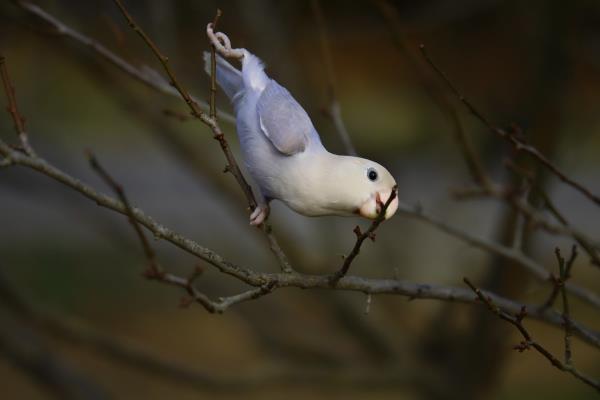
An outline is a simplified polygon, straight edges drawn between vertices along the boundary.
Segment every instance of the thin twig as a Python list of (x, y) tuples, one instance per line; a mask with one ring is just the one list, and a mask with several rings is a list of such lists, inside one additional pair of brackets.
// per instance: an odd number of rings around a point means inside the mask
[(265, 385), (281, 385), (304, 386), (308, 384), (330, 385), (337, 388), (343, 387), (352, 390), (361, 387), (373, 391), (372, 385), (383, 383), (386, 388), (392, 385), (401, 385), (397, 376), (406, 377), (407, 373), (415, 372), (413, 368), (404, 372), (390, 366), (361, 369), (357, 366), (344, 366), (344, 371), (326, 369), (319, 371), (277, 367), (276, 369), (262, 371), (257, 374), (255, 369), (247, 374), (236, 373), (229, 376), (222, 376), (195, 368), (191, 368), (179, 362), (165, 358), (151, 349), (147, 349), (134, 342), (115, 337), (113, 333), (106, 333), (97, 329), (83, 321), (69, 316), (52, 313), (27, 301), (10, 285), (2, 274), (0, 265), (0, 297), (3, 307), (17, 319), (34, 328), (36, 332), (47, 334), (72, 346), (84, 347), (109, 360), (163, 379), (167, 379), (205, 391), (230, 392), (239, 392), (249, 390), (264, 390)]
[[(213, 138), (217, 140), (227, 160), (225, 171), (230, 172), (235, 178), (246, 198), (250, 210), (254, 210), (257, 205), (252, 189), (245, 178), (234, 156), (222, 130), (216, 118), (206, 115), (199, 107), (197, 102), (192, 99), (188, 92), (178, 80), (169, 64), (169, 59), (163, 54), (152, 40), (135, 21), (123, 4), (121, 0), (113, 0), (118, 7), (130, 26), (143, 40), (152, 51), (163, 67), (169, 77), (171, 84), (175, 87), (190, 109), (192, 116), (198, 119), (209, 127), (213, 134)], [(262, 223), (260, 228), (267, 236), (272, 251), (276, 257), (281, 269), (285, 272), (289, 273), (293, 271), (292, 267), (272, 231), (272, 228), (266, 223)]]
[[(425, 212), (422, 207), (412, 207), (399, 203), (398, 212), (410, 218), (413, 218), (428, 224), (447, 234), (460, 240), (470, 245), (513, 262), (520, 266), (534, 277), (543, 282), (548, 281), (554, 285), (555, 277), (550, 273), (541, 265), (526, 255), (519, 249), (505, 246), (499, 243), (488, 241), (458, 229), (445, 223), (434, 216)], [(599, 309), (600, 309), (600, 296), (593, 292), (569, 282), (566, 285), (566, 289), (575, 296)]]
[(568, 224), (557, 224), (545, 217), (545, 215), (525, 201), (517, 196), (514, 188), (510, 187), (505, 187), (493, 183), (490, 187), (486, 188), (480, 186), (455, 190), (454, 195), (461, 199), (466, 199), (480, 197), (487, 197), (494, 198), (507, 203), (526, 218), (530, 227), (536, 227), (550, 234), (572, 238), (579, 243), (590, 256), (594, 264), (596, 264), (595, 260), (599, 257), (598, 253), (600, 245), (596, 243), (583, 232), (576, 228)]
[(395, 185), (390, 195), (377, 216), (368, 229), (363, 233), (358, 225), (354, 229), (353, 231), (357, 237), (356, 241), (352, 249), (348, 255), (344, 257), (344, 261), (341, 268), (330, 277), (330, 281), (332, 285), (336, 285), (339, 280), (347, 273), (353, 261), (358, 255), (360, 252), (361, 247), (364, 241), (368, 238), (375, 242), (375, 231), (384, 220), (387, 209), (397, 195), (397, 188)]
[(135, 217), (132, 206), (131, 206), (123, 188), (120, 184), (115, 181), (101, 165), (95, 156), (90, 150), (86, 152), (91, 167), (94, 169), (103, 180), (115, 193), (124, 206), (125, 212), (128, 218), (129, 223), (132, 225), (141, 244), (146, 258), (148, 261), (148, 265), (149, 269), (144, 273), (148, 277), (159, 277), (165, 274), (156, 259), (156, 254), (149, 242), (143, 230)]
[(451, 91), (476, 119), (486, 126), (488, 130), (509, 143), (515, 151), (525, 153), (532, 157), (544, 166), (563, 182), (581, 193), (595, 204), (600, 206), (600, 196), (593, 193), (588, 188), (569, 177), (536, 148), (532, 145), (527, 143), (521, 138), (513, 132), (505, 130), (491, 124), (489, 120), (461, 93), (448, 77), (445, 72), (438, 67), (429, 56), (423, 43), (419, 47), (424, 58), (427, 62), (440, 77)]
[(564, 329), (565, 331), (564, 339), (565, 353), (564, 361), (566, 365), (572, 365), (571, 335), (571, 319), (567, 293), (564, 287), (564, 283), (571, 277), (571, 269), (577, 256), (577, 248), (574, 244), (571, 250), (571, 255), (568, 261), (563, 258), (558, 247), (555, 250), (555, 254), (558, 261), (561, 285), (559, 286), (562, 298), (563, 308)]
[[(131, 77), (143, 83), (149, 87), (160, 92), (173, 96), (180, 97), (179, 92), (155, 70), (147, 66), (136, 67), (129, 63), (99, 42), (89, 37), (74, 29), (36, 5), (25, 1), (13, 0), (21, 9), (48, 24), (55, 30), (57, 34), (76, 43), (81, 44), (100, 57)], [(235, 118), (230, 114), (219, 110), (220, 120), (231, 124), (235, 124)], [(208, 111), (210, 106), (196, 97), (190, 95), (193, 101), (200, 105), (201, 108)]]
[(35, 156), (35, 153), (29, 143), (28, 135), (25, 128), (25, 118), (20, 114), (17, 103), (15, 90), (10, 78), (6, 64), (6, 61), (4, 56), (0, 54), (0, 74), (6, 96), (8, 103), (7, 110), (13, 121), (15, 130), (17, 134), (23, 151), (30, 156)]
[[(505, 165), (509, 170), (521, 176), (529, 182), (529, 184), (536, 194), (540, 196), (543, 202), (544, 207), (557, 219), (560, 224), (566, 228), (571, 228), (571, 225), (564, 215), (560, 211), (546, 192), (540, 185), (536, 184), (533, 178), (529, 172), (511, 162), (506, 162)], [(589, 256), (593, 265), (600, 267), (600, 255), (598, 251), (586, 236), (579, 231), (573, 230), (572, 237), (585, 251)]]
[(421, 65), (406, 39), (406, 35), (402, 27), (398, 11), (394, 5), (389, 1), (385, 0), (374, 0), (374, 2), (385, 19), (390, 29), (395, 46), (409, 65), (428, 95), (446, 117), (453, 128), (453, 134), (457, 143), (470, 175), (474, 182), (484, 187), (487, 187), (492, 184), (490, 178), (486, 172), (482, 162), (475, 150), (464, 129), (457, 111), (445, 94), (440, 93), (437, 82), (433, 78)]
[(200, 304), (208, 311), (212, 313), (222, 313), (231, 306), (242, 302), (255, 299), (264, 295), (272, 291), (274, 286), (274, 281), (259, 287), (234, 296), (220, 298), (217, 302), (211, 300), (205, 295), (197, 290), (193, 285), (194, 280), (200, 275), (200, 271), (197, 267), (188, 278), (183, 278), (170, 273), (165, 273), (159, 264), (156, 258), (156, 254), (149, 242), (141, 226), (137, 220), (123, 188), (101, 165), (93, 154), (88, 151), (87, 154), (91, 166), (115, 193), (123, 205), (124, 210), (130, 223), (134, 229), (138, 238), (142, 245), (148, 264), (149, 268), (144, 275), (149, 278), (165, 283), (183, 288), (193, 299)]
[(501, 319), (513, 325), (520, 333), (524, 340), (513, 348), (521, 352), (533, 348), (550, 362), (554, 366), (560, 370), (568, 373), (572, 375), (576, 378), (600, 392), (600, 382), (581, 373), (569, 363), (563, 363), (549, 351), (539, 343), (533, 339), (530, 333), (524, 326), (522, 321), (528, 314), (527, 308), (523, 307), (518, 313), (513, 315), (507, 312), (498, 306), (491, 297), (487, 296), (479, 289), (471, 283), (469, 279), (464, 278), (464, 281), (475, 294), (477, 299), (483, 303), (489, 310)]
[[(216, 77), (216, 49), (214, 44), (211, 44), (211, 52), (210, 85), (210, 98), (209, 102), (210, 108), (210, 117), (216, 121), (217, 115), (217, 111), (215, 103), (215, 99), (217, 90)], [(222, 14), (221, 10), (217, 9), (215, 17), (212, 23), (213, 28), (216, 30), (219, 19)]]
[(327, 80), (327, 94), (328, 100), (327, 115), (331, 118), (335, 128), (346, 150), (349, 155), (356, 156), (357, 154), (341, 114), (341, 108), (336, 91), (336, 79), (331, 50), (331, 46), (324, 15), (321, 5), (320, 0), (312, 0), (311, 3), (313, 12), (319, 32), (322, 59), (324, 64)]
[[(133, 208), (132, 212), (137, 222), (145, 227), (158, 239), (163, 239), (186, 252), (203, 260), (221, 272), (257, 288), (273, 283), (273, 288), (295, 287), (306, 289), (332, 289), (330, 278), (326, 276), (310, 275), (296, 273), (263, 273), (228, 261), (213, 251), (174, 231), (159, 223), (138, 208)], [(392, 294), (406, 296), (412, 299), (434, 299), (469, 303), (473, 302), (472, 293), (465, 289), (387, 279), (370, 279), (352, 276), (343, 276), (334, 287), (337, 290), (352, 291), (375, 294)], [(98, 192), (91, 187), (67, 174), (39, 157), (33, 158), (12, 149), (0, 139), (0, 152), (8, 152), (16, 164), (32, 169), (73, 189), (102, 207), (127, 215), (124, 204), (119, 200)], [(528, 304), (529, 316), (557, 327), (563, 327), (562, 314)], [(600, 333), (592, 330), (575, 321), (571, 321), (573, 335), (600, 349)], [(506, 312), (517, 313), (524, 305), (491, 293), (485, 293)]]

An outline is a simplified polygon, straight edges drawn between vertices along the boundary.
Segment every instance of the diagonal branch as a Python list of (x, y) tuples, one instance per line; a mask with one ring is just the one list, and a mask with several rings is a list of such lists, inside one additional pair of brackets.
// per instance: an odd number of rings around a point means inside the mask
[[(564, 372), (570, 373), (571, 375), (600, 392), (600, 381), (594, 379), (580, 372), (568, 362), (563, 363), (555, 356), (538, 342), (533, 339), (532, 336), (522, 323), (528, 312), (525, 306), (516, 314), (512, 315), (504, 310), (495, 303), (493, 299), (485, 294), (471, 283), (466, 277), (464, 281), (475, 294), (477, 299), (483, 303), (487, 307), (489, 311), (493, 313), (501, 319), (513, 325), (520, 333), (524, 340), (513, 348), (521, 352), (533, 348), (544, 357), (555, 367)], [(569, 354), (570, 352), (570, 343), (569, 345)]]
[[(262, 273), (228, 261), (213, 251), (191, 240), (159, 223), (138, 208), (132, 208), (131, 212), (137, 222), (145, 227), (157, 238), (164, 239), (180, 249), (205, 261), (221, 272), (257, 288), (273, 283), (273, 289), (292, 287), (306, 289), (332, 289), (331, 282), (330, 277), (295, 273)], [(435, 299), (443, 301), (455, 301), (465, 303), (473, 303), (472, 293), (465, 289), (387, 279), (370, 279), (352, 276), (343, 276), (333, 288), (337, 290), (361, 292), (368, 294), (391, 294), (405, 296), (411, 299)], [(7, 152), (14, 160), (15, 164), (30, 168), (57, 181), (78, 192), (100, 206), (122, 214), (127, 215), (124, 204), (118, 200), (98, 192), (91, 187), (55, 167), (39, 157), (33, 158), (13, 150), (0, 139), (0, 152)], [(517, 314), (524, 305), (529, 311), (530, 317), (557, 327), (563, 327), (562, 314), (532, 305), (525, 305), (488, 292), (484, 292), (504, 311)], [(571, 321), (573, 335), (600, 349), (600, 333), (593, 330), (575, 321)]]
[(563, 310), (564, 328), (565, 332), (564, 339), (565, 354), (564, 361), (566, 365), (570, 366), (572, 365), (571, 334), (571, 322), (570, 311), (567, 294), (565, 289), (564, 284), (570, 277), (570, 272), (577, 254), (577, 249), (575, 245), (572, 248), (571, 255), (568, 261), (563, 258), (558, 247), (555, 250), (556, 257), (559, 265), (560, 280), (563, 284), (560, 286), (561, 298), (562, 296)]
[[(177, 90), (190, 109), (192, 116), (198, 119), (210, 128), (213, 134), (213, 138), (218, 141), (227, 161), (225, 171), (230, 172), (235, 178), (238, 184), (242, 190), (247, 200), (250, 210), (254, 210), (257, 205), (255, 197), (236, 160), (216, 118), (206, 115), (200, 108), (197, 102), (191, 97), (189, 93), (176, 77), (174, 72), (170, 66), (168, 57), (164, 55), (153, 41), (135, 21), (123, 4), (122, 0), (113, 0), (127, 21), (129, 25), (142, 39), (151, 50), (163, 67), (169, 78), (171, 83)], [(285, 272), (291, 272), (292, 268), (272, 231), (272, 228), (267, 224), (262, 224), (260, 228), (267, 236), (272, 251), (276, 257), (280, 265), (281, 269)], [(216, 110), (211, 109), (209, 113), (216, 115)]]
[(15, 90), (9, 76), (5, 58), (4, 56), (0, 54), (0, 75), (8, 103), (7, 110), (13, 121), (15, 130), (17, 134), (23, 151), (27, 154), (33, 156), (36, 154), (29, 143), (28, 135), (25, 128), (25, 118), (20, 114), (17, 103)]
[[(541, 265), (529, 257), (517, 248), (507, 247), (501, 244), (485, 240), (446, 224), (442, 221), (432, 215), (428, 214), (420, 207), (411, 207), (400, 204), (398, 208), (398, 212), (409, 217), (428, 224), (445, 233), (481, 250), (498, 256), (511, 261), (520, 266), (535, 278), (541, 281), (548, 281), (554, 284), (556, 278)], [(564, 286), (568, 292), (595, 307), (600, 309), (600, 296), (593, 292), (580, 286), (567, 282)]]
[(361, 247), (364, 241), (368, 238), (375, 242), (375, 231), (384, 220), (387, 209), (392, 202), (397, 196), (397, 188), (395, 185), (390, 195), (390, 196), (381, 209), (379, 213), (368, 229), (364, 233), (362, 233), (358, 224), (353, 231), (356, 235), (357, 239), (350, 253), (345, 257), (341, 268), (330, 277), (330, 282), (334, 287), (340, 279), (345, 276), (354, 260), (360, 252)]
[(122, 186), (113, 179), (91, 152), (88, 152), (88, 156), (91, 167), (97, 172), (104, 181), (116, 194), (123, 205), (124, 210), (142, 245), (148, 264), (149, 269), (145, 273), (145, 277), (164, 283), (183, 288), (192, 298), (192, 299), (200, 304), (208, 311), (212, 313), (222, 313), (231, 306), (246, 301), (256, 299), (271, 292), (274, 287), (274, 282), (269, 283), (234, 296), (220, 298), (217, 302), (211, 300), (205, 295), (196, 289), (193, 285), (194, 280), (202, 273), (197, 268), (188, 279), (169, 273), (165, 273), (158, 263), (154, 249), (151, 246), (141, 226), (136, 219), (133, 209), (130, 204)]
[(398, 11), (394, 5), (388, 0), (374, 0), (374, 2), (388, 24), (393, 37), (393, 41), (397, 49), (408, 63), (411, 68), (428, 95), (446, 117), (452, 126), (455, 139), (458, 144), (462, 157), (465, 161), (470, 175), (474, 182), (484, 187), (487, 187), (492, 184), (490, 178), (486, 172), (481, 159), (477, 154), (464, 129), (457, 111), (445, 94), (440, 93), (438, 86), (431, 75), (422, 67), (413, 53), (412, 48), (406, 40), (406, 35), (403, 29)]
[(145, 256), (148, 261), (148, 270), (145, 274), (149, 277), (159, 277), (165, 274), (158, 263), (156, 257), (156, 253), (150, 244), (145, 234), (140, 225), (135, 218), (132, 206), (131, 206), (123, 188), (120, 184), (116, 182), (100, 164), (94, 154), (89, 150), (87, 154), (90, 165), (114, 192), (122, 203), (129, 222), (134, 229), (143, 249)]
[(564, 183), (577, 190), (594, 203), (600, 206), (600, 196), (593, 193), (586, 187), (580, 183), (569, 177), (558, 167), (554, 164), (534, 146), (527, 143), (513, 132), (505, 130), (493, 125), (457, 88), (448, 77), (446, 73), (437, 66), (429, 56), (423, 43), (419, 47), (424, 58), (431, 67), (440, 77), (453, 94), (464, 104), (471, 114), (485, 126), (491, 132), (507, 142), (518, 152), (524, 152), (533, 158), (545, 167)]
[[(69, 26), (57, 18), (38, 6), (27, 1), (19, 0), (13, 0), (14, 3), (24, 11), (33, 16), (48, 24), (55, 30), (57, 34), (76, 43), (81, 44), (100, 57), (131, 77), (143, 83), (149, 87), (160, 92), (174, 96), (180, 97), (179, 92), (155, 70), (147, 66), (138, 68), (129, 63), (99, 42), (85, 35)], [(235, 124), (235, 118), (230, 114), (220, 111), (221, 120), (231, 124)], [(210, 106), (195, 97), (190, 95), (191, 99), (203, 109), (208, 110)]]

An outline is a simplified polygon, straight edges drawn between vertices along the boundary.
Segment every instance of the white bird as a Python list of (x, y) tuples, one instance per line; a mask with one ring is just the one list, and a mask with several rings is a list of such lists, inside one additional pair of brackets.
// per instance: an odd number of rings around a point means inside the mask
[[(250, 216), (250, 224), (259, 226), (269, 215), (269, 201), (276, 199), (281, 201), (294, 211), (307, 216), (339, 215), (344, 216), (358, 215), (375, 220), (396, 187), (395, 180), (386, 168), (375, 162), (357, 157), (332, 154), (325, 149), (308, 115), (287, 90), (265, 74), (264, 65), (256, 56), (244, 49), (231, 49), (228, 38), (222, 33), (213, 33), (210, 23), (207, 32), (221, 53), (234, 52), (237, 58), (241, 58), (242, 70), (238, 70), (223, 58), (217, 55), (216, 68), (216, 81), (232, 102), (235, 110), (238, 137), (246, 167), (258, 187), (257, 207)], [(386, 209), (385, 218), (390, 218), (399, 207), (396, 195)], [(210, 74), (211, 54), (204, 52), (205, 70)]]

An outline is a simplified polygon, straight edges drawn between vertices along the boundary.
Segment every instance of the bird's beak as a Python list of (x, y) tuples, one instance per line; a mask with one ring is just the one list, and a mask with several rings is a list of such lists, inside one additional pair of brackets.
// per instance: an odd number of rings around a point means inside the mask
[[(381, 191), (377, 192), (373, 195), (361, 206), (359, 210), (359, 214), (364, 217), (370, 219), (375, 219), (379, 214), (389, 199), (392, 194), (392, 190), (387, 191)], [(385, 215), (385, 219), (389, 219), (394, 215), (398, 208), (398, 199), (396, 195), (387, 208)]]

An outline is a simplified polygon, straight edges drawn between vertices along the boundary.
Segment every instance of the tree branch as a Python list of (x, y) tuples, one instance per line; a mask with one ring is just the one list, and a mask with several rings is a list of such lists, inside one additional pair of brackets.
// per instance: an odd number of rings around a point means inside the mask
[[(487, 241), (448, 225), (435, 217), (427, 213), (420, 207), (411, 207), (406, 205), (400, 204), (397, 211), (410, 218), (416, 219), (431, 225), (441, 231), (466, 243), (487, 252), (501, 257), (516, 263), (538, 280), (542, 281), (555, 282), (555, 277), (550, 273), (541, 265), (526, 255), (519, 249), (504, 246), (498, 243)], [(572, 294), (596, 308), (600, 309), (600, 296), (589, 290), (571, 283), (566, 283), (565, 288)]]
[[(142, 39), (151, 50), (163, 67), (168, 76), (172, 84), (177, 90), (190, 109), (192, 116), (198, 119), (210, 128), (213, 134), (213, 138), (217, 140), (227, 160), (227, 164), (225, 171), (230, 172), (235, 178), (246, 197), (250, 210), (254, 210), (257, 205), (252, 189), (243, 175), (216, 118), (211, 117), (202, 112), (197, 103), (179, 81), (176, 76), (169, 63), (169, 59), (163, 54), (152, 40), (136, 22), (120, 0), (113, 0), (127, 21), (129, 25)], [(260, 228), (268, 237), (271, 249), (278, 261), (282, 270), (288, 273), (292, 271), (292, 268), (272, 231), (271, 226), (264, 222)], [(216, 111), (214, 113), (216, 117)]]
[[(139, 68), (132, 65), (117, 55), (99, 42), (79, 32), (61, 21), (38, 6), (27, 1), (19, 0), (12, 0), (16, 5), (29, 14), (48, 24), (61, 36), (84, 46), (100, 57), (131, 77), (143, 83), (149, 87), (160, 92), (176, 97), (180, 97), (179, 92), (155, 70), (145, 65)], [(235, 124), (235, 118), (230, 114), (220, 111), (219, 113), (221, 120), (231, 124)], [(193, 101), (205, 110), (209, 111), (209, 105), (195, 97), (190, 95)]]
[(470, 175), (474, 182), (484, 187), (491, 185), (491, 180), (486, 171), (480, 158), (475, 151), (464, 130), (457, 111), (448, 99), (446, 95), (441, 94), (433, 77), (422, 68), (406, 39), (406, 35), (403, 31), (398, 11), (394, 5), (388, 0), (373, 0), (388, 24), (392, 35), (393, 41), (397, 49), (404, 57), (428, 95), (446, 117), (453, 128), (453, 133)]
[[(274, 289), (293, 287), (305, 289), (332, 289), (330, 278), (326, 276), (309, 275), (297, 273), (263, 273), (229, 262), (213, 251), (171, 230), (153, 219), (138, 208), (132, 208), (132, 212), (137, 222), (147, 228), (157, 238), (164, 239), (182, 250), (207, 262), (221, 272), (234, 277), (256, 288), (272, 284)], [(336, 284), (334, 288), (338, 290), (377, 294), (390, 294), (401, 295), (414, 299), (433, 299), (473, 303), (473, 298), (469, 291), (463, 289), (395, 280), (381, 279), (370, 279), (352, 276), (343, 276)], [(0, 140), (0, 151), (9, 151), (16, 164), (33, 169), (69, 187), (95, 202), (100, 206), (127, 215), (124, 204), (120, 201), (104, 194), (99, 193), (89, 186), (67, 174), (40, 158), (32, 158), (10, 149), (4, 142)], [(552, 310), (530, 305), (527, 308), (531, 317), (557, 327), (562, 327), (563, 323), (562, 315)], [(600, 349), (600, 333), (592, 330), (572, 320), (573, 334)], [(496, 303), (507, 312), (518, 313), (523, 304), (489, 293)]]
[(364, 241), (368, 238), (375, 242), (375, 231), (384, 220), (387, 209), (392, 202), (397, 196), (397, 188), (395, 185), (388, 199), (381, 209), (375, 220), (371, 224), (367, 231), (363, 233), (357, 224), (353, 231), (357, 237), (357, 239), (351, 251), (345, 258), (341, 268), (330, 277), (331, 284), (335, 286), (339, 280), (341, 278), (346, 275), (353, 261), (358, 255), (360, 253), (360, 249)]
[[(507, 312), (497, 305), (494, 300), (472, 284), (466, 277), (464, 281), (476, 295), (478, 300), (482, 302), (488, 309), (488, 310), (496, 315), (501, 319), (513, 325), (520, 333), (524, 340), (513, 348), (521, 352), (533, 348), (550, 362), (554, 366), (560, 370), (569, 373), (581, 381), (600, 392), (600, 382), (581, 373), (568, 362), (563, 363), (538, 342), (534, 340), (529, 332), (522, 323), (523, 319), (528, 315), (528, 309), (524, 305), (518, 313), (511, 313)], [(570, 360), (570, 342), (569, 345), (569, 358)]]
[[(0, 75), (8, 103), (7, 110), (13, 121), (15, 130), (18, 136), (22, 150), (27, 154), (33, 156), (36, 154), (29, 143), (28, 135), (25, 128), (25, 118), (20, 114), (17, 103), (15, 90), (9, 76), (5, 58), (1, 53), (0, 56)], [(8, 164), (9, 160), (4, 162)]]
[(423, 43), (419, 47), (424, 58), (427, 62), (443, 81), (450, 90), (469, 111), (478, 120), (491, 132), (507, 142), (518, 152), (524, 152), (533, 158), (545, 167), (563, 182), (578, 191), (598, 206), (600, 206), (600, 197), (580, 183), (569, 177), (554, 164), (535, 147), (527, 143), (523, 139), (513, 132), (505, 130), (491, 124), (489, 120), (464, 96), (461, 93), (448, 77), (445, 72), (438, 67), (429, 56)]

